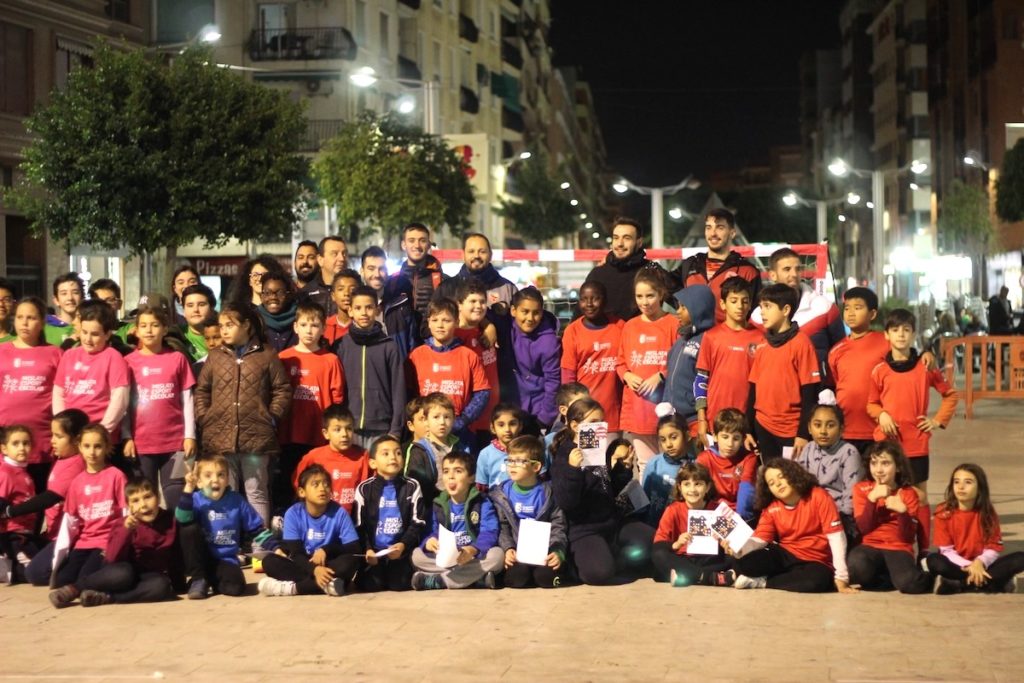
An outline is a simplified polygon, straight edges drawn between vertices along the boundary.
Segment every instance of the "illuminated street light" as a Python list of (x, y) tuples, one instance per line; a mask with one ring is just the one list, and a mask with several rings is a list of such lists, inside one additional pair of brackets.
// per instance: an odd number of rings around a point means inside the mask
[(795, 192), (789, 192), (783, 196), (783, 202), (786, 206), (791, 207), (795, 207), (799, 202), (799, 198)]
[(600, 237), (600, 233), (596, 231), (592, 233), (592, 237), (595, 239), (597, 239)]
[(854, 192), (849, 192), (846, 198), (846, 202), (851, 205), (857, 205), (861, 201), (861, 197), (858, 193)]
[(560, 184), (560, 188), (564, 190), (570, 189), (571, 185), (572, 184), (567, 181), (565, 181)]
[(579, 205), (579, 201), (577, 199), (573, 199), (570, 201), (570, 205), (574, 207), (578, 206)]
[(519, 159), (522, 160), (527, 160), (531, 158), (532, 154), (530, 151), (524, 151), (519, 154)]
[(372, 67), (364, 66), (355, 69), (349, 76), (349, 81), (358, 88), (368, 88), (380, 82), (396, 83), (403, 86), (422, 88), (424, 95), (423, 120), (423, 131), (430, 135), (440, 134), (438, 121), (439, 105), (439, 84), (434, 81), (426, 81), (414, 79), (396, 78), (380, 78)]
[(909, 188), (914, 191), (920, 190), (920, 186), (915, 182), (910, 182), (909, 184)]
[(976, 152), (972, 150), (967, 153), (963, 158), (964, 164), (970, 166), (978, 168), (987, 171), (989, 170), (989, 165), (983, 161), (980, 155)]
[(624, 194), (630, 189), (627, 185), (622, 182), (617, 182), (612, 185), (613, 190), (619, 194)]
[(700, 182), (691, 174), (675, 185), (662, 187), (649, 187), (637, 185), (622, 177), (612, 185), (612, 189), (619, 194), (624, 194), (631, 190), (651, 197), (651, 247), (656, 248), (664, 248), (664, 198), (666, 194), (671, 195), (683, 189), (695, 189), (700, 186)]

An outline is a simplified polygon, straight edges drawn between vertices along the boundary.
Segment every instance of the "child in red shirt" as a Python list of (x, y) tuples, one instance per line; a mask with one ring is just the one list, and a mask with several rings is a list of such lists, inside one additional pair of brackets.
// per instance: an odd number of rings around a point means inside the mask
[[(562, 338), (561, 375), (562, 385), (577, 382), (587, 387), (589, 393), (604, 409), (607, 418), (610, 441), (618, 437), (623, 387), (616, 370), (624, 322), (606, 312), (607, 293), (603, 282), (589, 281), (582, 285), (579, 291), (579, 306), (582, 316), (566, 326)], [(560, 416), (564, 417), (565, 410), (559, 405)]]
[(331, 299), (337, 309), (337, 313), (327, 318), (323, 328), (323, 337), (328, 347), (333, 347), (343, 337), (348, 333), (351, 324), (350, 311), (352, 294), (357, 286), (361, 284), (361, 279), (356, 271), (346, 268), (335, 275), (333, 279), (330, 293)]
[(760, 307), (767, 343), (756, 350), (749, 377), (748, 418), (755, 434), (748, 434), (745, 446), (751, 450), (759, 449), (762, 460), (785, 456), (791, 448), (793, 458), (797, 457), (810, 438), (808, 427), (810, 416), (817, 404), (820, 371), (813, 344), (799, 329), (799, 325), (792, 320), (800, 301), (795, 290), (787, 285), (773, 284), (760, 291)]
[(309, 451), (300, 461), (293, 473), (292, 484), (297, 494), (299, 478), (302, 472), (308, 467), (315, 464), (323, 466), (331, 475), (332, 498), (350, 515), (354, 504), (356, 489), (360, 483), (369, 477), (369, 460), (366, 450), (352, 444), (354, 429), (354, 419), (348, 409), (336, 404), (327, 408), (323, 414), (323, 435), (328, 444)]
[(674, 500), (664, 511), (653, 540), (652, 561), (655, 568), (654, 580), (662, 582), (667, 581), (674, 587), (693, 585), (732, 586), (735, 578), (732, 559), (720, 553), (713, 555), (688, 555), (688, 545), (692, 540), (688, 518), (690, 510), (702, 510), (713, 509), (717, 503), (715, 487), (711, 475), (703, 465), (692, 463), (683, 463), (680, 467), (675, 480)]
[(869, 589), (886, 589), (894, 587), (902, 593), (917, 594), (927, 592), (931, 586), (930, 578), (918, 566), (913, 546), (916, 535), (917, 516), (919, 504), (918, 495), (913, 487), (911, 469), (906, 457), (899, 445), (893, 442), (882, 442), (874, 445), (867, 451), (870, 478), (855, 485), (853, 492), (854, 517), (862, 537), (859, 545), (850, 551), (848, 560), (851, 583)]
[[(14, 424), (0, 430), (0, 451), (4, 457), (0, 465), (0, 510), (6, 510), (11, 506), (25, 502), (35, 496), (35, 487), (27, 468), (33, 448), (32, 434), (26, 426)], [(0, 583), (24, 582), (24, 567), (36, 550), (35, 530), (37, 514), (26, 514), (17, 516), (0, 516)]]
[(976, 464), (965, 463), (957, 466), (952, 473), (943, 501), (936, 508), (934, 527), (935, 542), (940, 551), (927, 556), (928, 570), (936, 576), (933, 592), (939, 594), (949, 594), (964, 591), (1015, 592), (1015, 576), (1024, 571), (1024, 551), (1002, 556), (1003, 546), (998, 515), (992, 505), (986, 473)]
[(488, 443), (490, 436), (490, 417), (499, 402), (499, 382), (497, 349), (487, 339), (483, 332), (482, 324), (486, 321), (487, 305), (487, 288), (481, 281), (471, 278), (459, 282), (456, 292), (456, 302), (458, 306), (459, 323), (454, 335), (479, 358), (488, 383), (492, 388), (489, 399), (481, 414), (468, 428), (474, 433), (478, 445)]
[(717, 496), (726, 502), (746, 520), (752, 522), (754, 516), (753, 507), (756, 475), (758, 464), (756, 454), (746, 449), (744, 443), (746, 432), (746, 417), (736, 408), (727, 408), (718, 412), (714, 422), (715, 444), (709, 447), (697, 456), (696, 462), (708, 470), (712, 479)]

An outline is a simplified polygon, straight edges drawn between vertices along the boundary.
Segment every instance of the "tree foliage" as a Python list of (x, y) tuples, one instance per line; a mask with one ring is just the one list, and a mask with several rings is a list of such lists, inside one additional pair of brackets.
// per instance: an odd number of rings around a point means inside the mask
[(496, 213), (512, 221), (514, 231), (527, 240), (539, 242), (571, 233), (577, 228), (575, 215), (577, 210), (570, 205), (566, 194), (548, 172), (548, 161), (544, 152), (534, 151), (527, 160), (516, 162), (514, 168), (510, 170), (518, 197), (502, 199)]
[(995, 235), (994, 227), (990, 218), (988, 198), (984, 191), (978, 186), (966, 184), (958, 179), (952, 182), (950, 189), (945, 195), (941, 202), (937, 226), (940, 243), (945, 251), (950, 252), (958, 251), (983, 253), (994, 239)]
[(421, 129), (406, 125), (390, 114), (380, 117), (366, 113), (356, 120), (343, 126), (337, 135), (326, 143), (313, 166), (313, 175), (318, 184), (319, 198), (337, 206), (339, 224), (351, 226), (366, 226), (379, 229), (384, 237), (396, 236), (405, 224), (415, 220), (432, 226), (447, 225), (454, 234), (461, 234), (470, 224), (469, 218), (475, 201), (464, 163), (442, 138), (424, 133)]
[(1009, 222), (1024, 220), (1024, 138), (1016, 142), (1013, 148), (1006, 152), (1000, 176), (996, 185), (996, 212), (1000, 219)]
[(139, 51), (122, 52), (101, 44), (95, 50), (93, 67), (73, 71), (64, 90), (53, 92), (49, 102), (27, 119), (26, 125), (36, 138), (25, 151), (24, 181), (10, 194), (14, 204), (28, 216), (37, 235), (47, 228), (55, 238), (106, 249), (126, 248), (133, 254), (183, 246), (197, 238), (219, 245), (233, 237), (243, 240), (271, 241), (287, 235), (298, 214), (306, 163), (295, 151), (305, 126), (301, 107), (279, 92), (246, 82), (243, 78), (212, 63), (208, 50), (193, 48), (166, 65), (160, 57)]

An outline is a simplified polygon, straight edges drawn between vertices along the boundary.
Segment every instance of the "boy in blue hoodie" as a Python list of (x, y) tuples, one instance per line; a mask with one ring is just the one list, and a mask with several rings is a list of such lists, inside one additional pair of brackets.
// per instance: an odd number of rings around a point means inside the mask
[[(669, 353), (664, 384), (664, 401), (670, 403), (676, 413), (685, 419), (688, 426), (688, 437), (697, 436), (697, 412), (693, 386), (697, 371), (696, 364), (703, 336), (715, 323), (715, 300), (711, 289), (705, 285), (691, 285), (675, 293), (677, 304), (677, 315), (680, 325), (679, 335)], [(696, 444), (696, 439), (692, 439), (691, 444)]]
[(243, 540), (252, 538), (253, 544), (268, 549), (271, 535), (264, 527), (261, 517), (242, 495), (230, 489), (228, 485), (228, 460), (220, 455), (201, 459), (185, 476), (185, 485), (175, 513), (187, 573), (191, 580), (187, 595), (188, 599), (206, 599), (211, 588), (224, 595), (239, 596), (243, 594), (246, 584), (239, 561)]

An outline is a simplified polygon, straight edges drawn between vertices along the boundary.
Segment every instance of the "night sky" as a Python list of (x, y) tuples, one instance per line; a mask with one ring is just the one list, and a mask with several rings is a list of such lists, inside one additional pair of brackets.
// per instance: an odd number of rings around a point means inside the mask
[(690, 0), (638, 1), (550, 0), (553, 17), (551, 35), (556, 65), (579, 65), (592, 88), (608, 152), (609, 166), (639, 185), (673, 185), (692, 171), (705, 180), (712, 171), (738, 169), (748, 163), (766, 163), (770, 145), (799, 143), (799, 57), (805, 51), (839, 46), (839, 0)]

